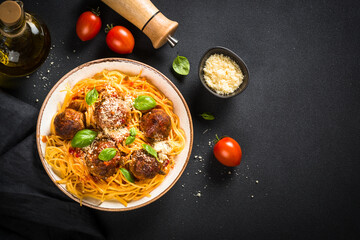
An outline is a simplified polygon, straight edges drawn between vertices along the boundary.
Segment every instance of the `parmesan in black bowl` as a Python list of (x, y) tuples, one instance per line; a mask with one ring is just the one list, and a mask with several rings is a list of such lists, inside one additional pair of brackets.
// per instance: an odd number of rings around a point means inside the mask
[(245, 64), (240, 57), (238, 57), (235, 53), (228, 49), (223, 47), (216, 47), (210, 49), (205, 53), (200, 62), (199, 69), (199, 75), (200, 79), (203, 84), (210, 92), (219, 97), (223, 98), (227, 98), (232, 97), (240, 93), (247, 87), (248, 83), (249, 75), (248, 70)]

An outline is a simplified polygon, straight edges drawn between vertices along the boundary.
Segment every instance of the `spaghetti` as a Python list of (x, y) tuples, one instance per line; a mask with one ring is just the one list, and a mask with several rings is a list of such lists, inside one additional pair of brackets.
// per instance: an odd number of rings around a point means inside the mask
[[(51, 134), (46, 139), (45, 159), (61, 179), (57, 183), (65, 185), (67, 190), (82, 201), (88, 197), (98, 199), (102, 202), (108, 200), (117, 200), (125, 206), (131, 201), (138, 200), (146, 196), (150, 196), (150, 192), (156, 188), (164, 179), (175, 163), (175, 158), (183, 149), (185, 145), (185, 132), (181, 129), (178, 116), (174, 113), (172, 102), (143, 76), (129, 76), (116, 70), (112, 71), (104, 70), (90, 78), (82, 79), (71, 88), (67, 86), (64, 102), (59, 107), (58, 113), (53, 117), (50, 128)], [(124, 137), (116, 143), (116, 149), (121, 155), (121, 166), (117, 168), (113, 175), (103, 178), (94, 176), (86, 163), (86, 156), (90, 154), (89, 147), (81, 148), (75, 148), (71, 146), (71, 140), (67, 140), (57, 135), (54, 123), (55, 116), (65, 111), (71, 105), (77, 105), (78, 111), (84, 113), (84, 124), (86, 129), (91, 129), (98, 132), (98, 136), (112, 136), (108, 134), (114, 129), (102, 129), (98, 127), (96, 115), (96, 107), (104, 98), (114, 95), (121, 97), (123, 101), (129, 105), (130, 111), (130, 119), (126, 125), (120, 132), (127, 132), (132, 128), (136, 129), (137, 134), (133, 142), (127, 145)], [(168, 136), (160, 141), (149, 140), (140, 127), (141, 120), (145, 112), (133, 107), (134, 98), (142, 95), (151, 96), (156, 102), (156, 109), (161, 109), (170, 117), (171, 125)], [(153, 178), (137, 179), (135, 176), (135, 181), (131, 181), (122, 173), (121, 168), (129, 170), (133, 160), (131, 155), (142, 149), (143, 143), (153, 146), (157, 151), (162, 168)], [(96, 104), (88, 105), (86, 101), (86, 94), (95, 88), (99, 94)]]

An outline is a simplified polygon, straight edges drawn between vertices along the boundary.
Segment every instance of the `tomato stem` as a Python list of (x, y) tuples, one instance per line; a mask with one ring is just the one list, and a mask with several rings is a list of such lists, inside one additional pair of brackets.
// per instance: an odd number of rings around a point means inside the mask
[(213, 141), (215, 144), (220, 140), (217, 134), (215, 134), (216, 137)]
[(105, 33), (107, 33), (114, 27), (113, 24), (107, 24), (105, 29)]
[(97, 16), (99, 17), (100, 15), (100, 10), (99, 6), (95, 9), (91, 9), (91, 12)]

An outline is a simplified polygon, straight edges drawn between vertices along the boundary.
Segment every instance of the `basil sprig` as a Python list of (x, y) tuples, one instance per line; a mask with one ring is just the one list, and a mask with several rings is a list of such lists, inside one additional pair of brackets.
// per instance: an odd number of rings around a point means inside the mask
[(114, 148), (105, 148), (107, 149), (103, 149), (98, 156), (99, 159), (103, 161), (109, 161), (114, 158), (117, 152), (118, 151)]
[(135, 97), (134, 106), (137, 110), (139, 110), (143, 111), (144, 110), (148, 110), (154, 108), (156, 106), (156, 102), (151, 96), (141, 95), (136, 98)]
[(128, 145), (134, 142), (135, 141), (135, 137), (137, 134), (136, 130), (133, 126), (130, 130), (130, 136), (126, 138), (125, 144)]
[(215, 118), (211, 113), (207, 112), (200, 114), (201, 117), (206, 120), (214, 120)]
[(125, 143), (127, 145), (129, 145), (135, 141), (135, 136), (130, 136), (126, 138)]
[(129, 131), (130, 131), (130, 135), (132, 136), (136, 136), (137, 132), (135, 128), (136, 127), (132, 127)]
[(128, 170), (124, 168), (120, 168), (120, 170), (123, 175), (126, 179), (127, 180), (130, 182), (134, 183), (134, 179), (132, 175)]
[(95, 90), (95, 86), (92, 90), (87, 93), (85, 99), (87, 104), (90, 106), (95, 103), (98, 98), (99, 95), (96, 89)]
[(142, 144), (143, 149), (158, 160), (159, 161), (156, 150), (151, 147), (150, 145), (146, 144)]
[(174, 60), (172, 66), (174, 71), (179, 74), (182, 75), (188, 75), (190, 70), (190, 64), (187, 58), (183, 56), (177, 56)]
[(82, 148), (87, 146), (91, 144), (94, 140), (96, 137), (98, 133), (95, 131), (94, 131), (87, 129), (83, 129), (85, 130), (81, 130), (76, 133), (71, 142), (71, 146), (74, 147)]

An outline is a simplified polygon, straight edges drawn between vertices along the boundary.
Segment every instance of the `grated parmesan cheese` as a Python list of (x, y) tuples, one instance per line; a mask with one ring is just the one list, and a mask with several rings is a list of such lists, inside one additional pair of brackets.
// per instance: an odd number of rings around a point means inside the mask
[(204, 78), (207, 85), (217, 93), (224, 95), (232, 93), (240, 86), (243, 81), (244, 76), (238, 64), (233, 60), (229, 57), (222, 54), (213, 54), (206, 60), (204, 69)]
[(133, 107), (135, 97), (128, 95), (126, 96), (125, 96), (124, 100), (126, 104), (130, 107), (131, 110)]
[(116, 142), (120, 142), (124, 140), (124, 139), (130, 135), (129, 130), (125, 127), (126, 128), (112, 129), (104, 128), (103, 131), (104, 131), (104, 135), (109, 137), (116, 141)]
[(158, 152), (161, 152), (165, 154), (169, 153), (172, 149), (168, 142), (166, 141), (161, 141), (159, 142), (155, 142), (153, 146), (154, 150)]
[(162, 162), (169, 159), (168, 155), (167, 155), (172, 149), (171, 147), (167, 141), (162, 141), (158, 142), (155, 142), (153, 146), (154, 150), (158, 152), (158, 156), (161, 162)]

